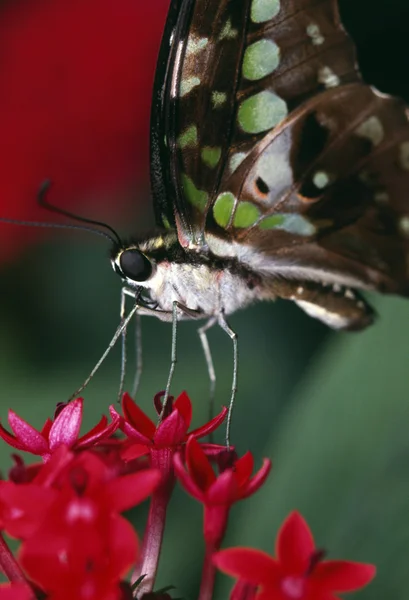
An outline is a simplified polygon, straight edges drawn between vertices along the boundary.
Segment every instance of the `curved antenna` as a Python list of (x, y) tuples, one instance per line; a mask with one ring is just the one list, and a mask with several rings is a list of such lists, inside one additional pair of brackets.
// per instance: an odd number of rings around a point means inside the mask
[(45, 180), (41, 185), (37, 197), (38, 204), (42, 207), (55, 213), (60, 214), (79, 221), (83, 223), (87, 223), (107, 229), (110, 233), (92, 227), (88, 227), (83, 225), (65, 224), (36, 221), (29, 221), (0, 217), (0, 223), (4, 223), (21, 226), (50, 228), (57, 229), (69, 229), (83, 231), (95, 234), (103, 237), (111, 242), (115, 246), (123, 246), (122, 241), (114, 229), (105, 223), (79, 216), (63, 209), (58, 208), (47, 201), (46, 197), (51, 185), (51, 180)]
[[(63, 215), (83, 223), (87, 223), (104, 228), (111, 233), (114, 239), (109, 236), (112, 241), (117, 244), (122, 245), (122, 241), (116, 231), (106, 223), (76, 215), (76, 214), (56, 206), (52, 204), (47, 200), (47, 196), (52, 184), (52, 180), (45, 179), (41, 185), (38, 192), (37, 197), (38, 204), (42, 207), (52, 212)], [(92, 228), (84, 228), (84, 230), (90, 231)]]
[[(16, 219), (12, 219), (0, 217), (0, 223), (3, 223), (21, 226), (38, 227), (58, 229), (69, 229), (83, 231), (92, 233), (103, 237), (109, 240), (115, 247), (118, 243), (119, 238), (117, 235), (115, 238), (107, 233), (94, 228), (79, 225), (69, 224), (64, 224), (44, 222), (30, 221), (24, 221)], [(119, 242), (120, 246), (122, 246), (122, 242)]]

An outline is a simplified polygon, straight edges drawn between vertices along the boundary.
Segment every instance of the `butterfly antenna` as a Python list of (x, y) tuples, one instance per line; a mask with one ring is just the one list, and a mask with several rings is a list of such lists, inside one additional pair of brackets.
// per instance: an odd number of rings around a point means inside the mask
[[(49, 191), (52, 185), (52, 181), (48, 179), (44, 180), (39, 189), (37, 196), (37, 202), (42, 208), (78, 221), (82, 223), (87, 223), (99, 227), (101, 227), (109, 231), (113, 236), (109, 235), (109, 239), (116, 244), (122, 245), (122, 240), (114, 229), (106, 223), (92, 219), (86, 218), (56, 206), (49, 202), (48, 197)], [(93, 231), (103, 234), (100, 230), (93, 229)], [(83, 229), (88, 231), (92, 228), (85, 228)]]
[[(21, 226), (60, 229), (67, 229), (83, 231), (98, 235), (108, 239), (113, 246), (122, 246), (123, 242), (115, 230), (105, 223), (85, 218), (74, 214), (68, 211), (59, 208), (49, 203), (46, 197), (51, 184), (50, 180), (46, 180), (41, 186), (37, 196), (37, 200), (39, 205), (51, 211), (79, 221), (82, 223), (91, 223), (94, 227), (88, 227), (84, 225), (65, 224), (45, 222), (35, 221), (27, 221), (23, 220), (0, 217), (0, 223), (4, 223)], [(102, 231), (96, 228), (98, 226), (104, 228), (109, 231)]]

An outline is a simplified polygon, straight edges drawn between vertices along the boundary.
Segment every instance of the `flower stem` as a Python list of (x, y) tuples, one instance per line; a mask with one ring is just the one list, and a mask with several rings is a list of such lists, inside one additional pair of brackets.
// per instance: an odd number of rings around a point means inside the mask
[[(0, 533), (0, 569), (6, 576), (11, 582), (19, 582), (28, 583), (20, 567), (9, 548), (2, 535)], [(35, 597), (33, 593), (33, 600)]]
[(168, 504), (171, 496), (175, 481), (172, 460), (173, 452), (167, 448), (155, 451), (151, 451), (151, 466), (155, 468), (159, 468), (163, 477), (162, 482), (152, 495), (149, 511), (148, 519), (145, 531), (140, 561), (135, 571), (133, 579), (135, 582), (140, 576), (146, 575), (137, 589), (138, 597), (142, 597), (144, 593), (148, 593), (153, 591), (159, 560), (166, 520), (166, 513)]
[(215, 550), (213, 546), (208, 544), (206, 548), (205, 557), (202, 572), (202, 577), (199, 595), (197, 600), (212, 600), (215, 580), (216, 570), (214, 564), (213, 566), (212, 557)]

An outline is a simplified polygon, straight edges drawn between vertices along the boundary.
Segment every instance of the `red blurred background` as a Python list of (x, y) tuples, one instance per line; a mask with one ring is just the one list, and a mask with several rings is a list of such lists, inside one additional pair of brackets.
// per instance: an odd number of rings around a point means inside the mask
[[(59, 220), (36, 205), (36, 194), (42, 181), (48, 177), (54, 184), (49, 196), (52, 202), (97, 219), (109, 219), (128, 203), (139, 201), (136, 192), (148, 179), (149, 114), (155, 63), (169, 0), (48, 0), (9, 0), (0, 6), (0, 216), (20, 219)], [(11, 258), (30, 241), (47, 234), (45, 230), (8, 226), (0, 226), (0, 259)], [(139, 200), (148, 203), (148, 193), (142, 198), (139, 192)]]

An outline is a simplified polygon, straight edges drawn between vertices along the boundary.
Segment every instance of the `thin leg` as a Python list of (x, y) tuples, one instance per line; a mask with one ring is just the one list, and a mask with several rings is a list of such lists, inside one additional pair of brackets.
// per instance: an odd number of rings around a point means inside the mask
[(174, 300), (172, 307), (172, 331), (171, 354), (171, 363), (166, 387), (162, 410), (160, 414), (159, 419), (161, 421), (165, 412), (168, 399), (170, 391), (171, 384), (173, 377), (175, 368), (177, 361), (177, 327), (178, 323), (177, 316), (178, 302)]
[(237, 389), (238, 360), (238, 346), (237, 335), (230, 327), (225, 319), (224, 314), (220, 313), (218, 317), (218, 322), (221, 328), (228, 334), (232, 341), (233, 345), (233, 375), (231, 393), (226, 429), (226, 444), (227, 448), (230, 448), (230, 432), (231, 426), (232, 416)]
[(138, 391), (142, 374), (143, 366), (142, 343), (142, 337), (141, 318), (138, 312), (135, 319), (135, 340), (136, 362), (136, 368), (134, 380), (132, 390), (132, 397), (135, 399)]
[[(126, 351), (126, 340), (127, 328), (123, 328), (121, 335), (121, 358), (120, 381), (118, 393), (118, 401), (120, 404), (123, 393), (126, 371), (127, 356)], [(125, 320), (126, 299), (126, 294), (124, 288), (121, 289), (120, 310), (120, 315), (121, 323)]]
[(109, 344), (105, 351), (87, 378), (84, 382), (74, 393), (69, 399), (69, 401), (78, 396), (85, 388), (89, 383), (94, 375), (97, 371), (119, 338), (122, 334), (123, 330), (126, 329), (133, 316), (137, 311), (140, 305), (135, 304), (125, 319), (121, 322)]
[(213, 327), (217, 320), (216, 318), (211, 318), (205, 325), (198, 329), (199, 336), (205, 357), (210, 384), (209, 411), (209, 420), (213, 419), (214, 413), (215, 388), (216, 382), (216, 378), (213, 361), (209, 344), (207, 334), (206, 332), (212, 327)]
[(172, 333), (171, 356), (171, 364), (169, 372), (161, 414), (159, 416), (159, 421), (162, 420), (166, 407), (170, 391), (171, 384), (173, 377), (177, 360), (177, 338), (178, 316), (178, 310), (193, 319), (201, 318), (202, 314), (197, 311), (189, 309), (177, 301), (174, 301), (172, 305)]

